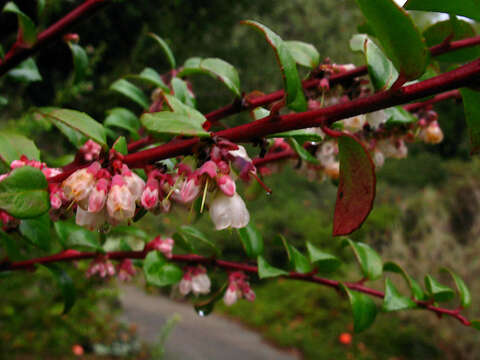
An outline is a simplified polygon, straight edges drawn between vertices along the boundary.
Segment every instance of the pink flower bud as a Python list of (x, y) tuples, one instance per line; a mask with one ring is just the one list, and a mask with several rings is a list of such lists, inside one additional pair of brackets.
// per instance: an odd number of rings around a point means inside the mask
[(15, 169), (25, 166), (26, 166), (26, 162), (21, 160), (15, 160), (11, 162), (10, 167), (12, 170)]
[(107, 193), (109, 189), (110, 185), (109, 180), (102, 178), (96, 184), (90, 193), (89, 198), (88, 207), (88, 211), (94, 213), (98, 212), (104, 208), (107, 197)]
[(209, 177), (213, 178), (216, 176), (217, 172), (217, 166), (215, 162), (211, 160), (210, 160), (206, 162), (195, 172), (200, 176), (206, 173)]
[(141, 199), (141, 203), (144, 208), (148, 210), (155, 208), (158, 204), (159, 198), (159, 181), (154, 178), (149, 178), (147, 181), (146, 186), (142, 194)]
[(122, 282), (130, 281), (132, 278), (136, 273), (136, 271), (131, 260), (129, 259), (124, 259), (117, 267), (117, 271), (118, 277)]
[(189, 294), (192, 289), (192, 279), (190, 274), (186, 273), (183, 277), (179, 284), (179, 291), (181, 295), (185, 296)]
[(170, 258), (172, 257), (172, 253), (174, 245), (174, 240), (170, 238), (167, 238), (163, 239), (159, 236), (157, 236), (150, 242), (146, 245), (146, 249), (151, 250), (156, 250), (161, 252), (165, 257)]
[(115, 268), (111, 262), (110, 262), (106, 256), (99, 256), (94, 260), (90, 263), (89, 267), (86, 272), (87, 279), (93, 276), (93, 275), (97, 275), (102, 278), (111, 277), (115, 274)]
[(122, 175), (126, 183), (128, 188), (134, 199), (134, 201), (140, 201), (143, 192), (145, 187), (145, 183), (143, 179), (133, 172), (125, 165), (123, 165), (122, 170)]
[(228, 306), (230, 306), (236, 303), (238, 299), (238, 292), (235, 285), (231, 284), (230, 284), (227, 289), (227, 290), (224, 295), (224, 303)]
[(101, 145), (97, 144), (97, 143), (90, 139), (79, 149), (79, 153), (83, 156), (83, 160), (87, 162), (88, 162), (99, 159), (101, 151)]
[(112, 180), (112, 185), (110, 190), (108, 194), (107, 203), (107, 208), (108, 214), (110, 218), (110, 222), (115, 225), (119, 223), (130, 219), (134, 217), (135, 211), (135, 200), (121, 175), (115, 175)]
[(228, 196), (232, 196), (234, 195), (236, 191), (236, 187), (235, 183), (229, 175), (221, 175), (217, 177), (216, 178), (217, 184), (220, 189), (224, 194)]

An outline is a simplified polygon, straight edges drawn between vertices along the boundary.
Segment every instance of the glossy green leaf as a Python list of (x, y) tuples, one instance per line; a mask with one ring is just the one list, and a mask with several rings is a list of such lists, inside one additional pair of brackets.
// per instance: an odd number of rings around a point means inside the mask
[(189, 136), (208, 137), (211, 135), (206, 131), (200, 125), (187, 115), (166, 111), (151, 114), (147, 113), (141, 116), (141, 124), (148, 130), (161, 135), (180, 136)]
[(86, 75), (89, 63), (88, 57), (86, 51), (79, 45), (69, 42), (68, 44), (70, 48), (72, 54), (75, 72), (74, 79), (74, 83), (78, 83), (84, 80)]
[(252, 221), (245, 227), (237, 230), (239, 236), (242, 243), (244, 249), (246, 253), (249, 258), (256, 258), (263, 253), (264, 248), (264, 244), (262, 235), (254, 225)]
[(280, 235), (280, 237), (287, 252), (288, 257), (291, 268), (295, 271), (302, 274), (309, 273), (313, 271), (313, 267), (307, 257), (300, 252), (300, 251), (290, 244), (288, 242), (284, 236)]
[(159, 287), (176, 284), (182, 279), (183, 275), (183, 271), (176, 265), (166, 262), (165, 258), (158, 251), (153, 251), (148, 254), (145, 259), (143, 263), (143, 269), (145, 277), (148, 283)]
[(115, 91), (125, 96), (139, 105), (145, 109), (149, 109), (149, 101), (147, 97), (141, 89), (130, 82), (124, 79), (119, 79), (110, 86), (110, 90)]
[(465, 283), (461, 277), (460, 277), (455, 273), (449, 269), (447, 268), (442, 268), (442, 271), (447, 272), (448, 272), (453, 279), (455, 283), (457, 289), (457, 293), (458, 293), (460, 297), (461, 305), (464, 308), (468, 308), (471, 304), (472, 299), (470, 291)]
[(172, 69), (176, 69), (176, 64), (174, 56), (172, 51), (166, 42), (162, 38), (157, 35), (153, 33), (149, 33), (148, 35), (156, 41), (161, 48), (165, 54), (170, 65)]
[(299, 156), (301, 159), (310, 163), (316, 164), (320, 164), (319, 160), (307, 150), (297, 142), (297, 140), (293, 137), (289, 137), (289, 142), (292, 146), (295, 151)]
[(262, 279), (281, 276), (286, 275), (289, 273), (281, 269), (274, 267), (269, 264), (268, 263), (263, 256), (259, 255), (257, 258), (258, 270), (258, 274), (260, 279)]
[[(472, 24), (466, 21), (458, 19), (452, 19), (435, 23), (425, 30), (423, 33), (427, 45), (430, 47), (441, 44), (445, 39), (453, 34), (451, 41), (461, 40), (461, 39), (473, 37), (477, 34)], [(439, 61), (454, 62), (465, 62), (473, 60), (480, 57), (480, 49), (478, 46), (474, 46), (449, 52), (435, 57), (435, 60)]]
[(373, 280), (377, 279), (382, 276), (383, 269), (382, 260), (378, 253), (368, 245), (364, 243), (359, 242), (355, 242), (348, 238), (343, 241), (344, 245), (348, 243), (354, 252), (356, 258), (361, 268), (363, 274), (365, 278), (369, 280)]
[(395, 107), (391, 107), (384, 110), (385, 114), (387, 118), (386, 125), (389, 126), (393, 126), (406, 125), (411, 124), (417, 121), (416, 117), (399, 105)]
[(186, 62), (183, 68), (176, 76), (181, 77), (188, 76), (194, 74), (206, 74), (220, 80), (230, 90), (238, 97), (241, 97), (240, 82), (237, 70), (230, 63), (218, 58), (211, 58), (201, 59), (199, 62), (197, 57), (194, 61)]
[(342, 262), (336, 257), (328, 253), (322, 251), (309, 242), (306, 243), (310, 261), (314, 265), (316, 270), (321, 273), (329, 273), (333, 272), (339, 268)]
[(187, 83), (183, 80), (179, 78), (176, 77), (171, 80), (171, 85), (173, 90), (174, 96), (186, 105), (192, 108), (196, 108), (196, 101), (194, 95), (189, 89)]
[(399, 265), (393, 262), (385, 262), (383, 268), (384, 272), (391, 272), (399, 274), (403, 276), (409, 287), (412, 293), (413, 297), (417, 300), (425, 300), (425, 295), (420, 285), (416, 280), (409, 276), (403, 268)]
[(0, 132), (0, 160), (8, 166), (12, 161), (20, 159), (21, 156), (24, 155), (33, 160), (40, 160), (40, 153), (33, 141), (21, 135), (7, 132)]
[(304, 95), (301, 81), (297, 69), (295, 61), (290, 52), (286, 43), (275, 33), (265, 26), (257, 22), (248, 20), (241, 23), (251, 26), (263, 34), (270, 46), (274, 49), (277, 60), (281, 69), (284, 82), (284, 89), (286, 93), (286, 105), (291, 109), (295, 111), (307, 111), (307, 103)]
[(349, 299), (352, 309), (354, 321), (354, 331), (357, 333), (364, 331), (372, 325), (376, 317), (377, 313), (377, 308), (375, 303), (370, 297), (365, 294), (353, 291), (352, 291), (342, 284), (340, 284), (340, 288), (345, 291)]
[(451, 288), (440, 283), (432, 277), (430, 275), (426, 275), (424, 280), (426, 289), (428, 294), (430, 298), (432, 298), (437, 302), (445, 302), (450, 300), (454, 298), (455, 292)]
[(141, 73), (137, 75), (132, 75), (128, 78), (137, 79), (146, 83), (160, 88), (164, 91), (166, 92), (170, 92), (170, 90), (166, 84), (164, 82), (161, 77), (159, 73), (153, 69), (149, 67), (146, 67)]
[(8, 12), (13, 13), (17, 15), (18, 22), (22, 37), (24, 43), (29, 46), (33, 45), (37, 39), (37, 31), (36, 27), (34, 23), (26, 14), (22, 12), (14, 2), (9, 2), (3, 7), (3, 12)]
[(177, 233), (188, 245), (194, 252), (198, 252), (203, 254), (216, 255), (220, 254), (219, 250), (215, 243), (212, 241), (204, 234), (197, 229), (191, 226), (183, 225), (178, 229)]
[[(41, 116), (50, 121), (56, 126), (71, 140), (71, 138), (67, 129), (75, 132), (84, 137), (91, 139), (104, 147), (107, 147), (106, 138), (106, 131), (103, 125), (91, 118), (88, 114), (74, 110), (53, 108), (55, 109), (44, 110), (40, 109), (37, 111)], [(78, 146), (78, 142), (73, 144)]]
[(416, 10), (436, 12), (440, 12), (464, 16), (480, 21), (480, 8), (478, 0), (461, 0), (457, 1), (447, 0), (408, 0), (404, 7), (408, 10)]
[(99, 251), (103, 251), (98, 237), (98, 233), (92, 232), (82, 227), (70, 222), (62, 221), (58, 221), (60, 222), (55, 222), (54, 227), (56, 232), (59, 237), (63, 247), (66, 249), (77, 249), (81, 250), (85, 249)]
[(136, 115), (128, 109), (122, 108), (117, 107), (112, 109), (107, 112), (107, 116), (103, 124), (108, 127), (114, 127), (122, 129), (127, 131), (135, 138), (139, 138), (138, 131), (140, 127), (140, 122)]
[(472, 154), (480, 152), (480, 92), (466, 88), (462, 88), (460, 91), (463, 99), (464, 108), (467, 127), (470, 139), (470, 145)]
[(76, 299), (76, 290), (72, 279), (64, 269), (57, 264), (48, 264), (44, 266), (46, 266), (49, 270), (55, 279), (61, 290), (64, 302), (63, 314), (67, 314), (75, 303)]
[(262, 107), (256, 107), (255, 109), (251, 110), (250, 114), (253, 119), (254, 120), (258, 120), (266, 117), (270, 115), (270, 110), (267, 109)]
[(299, 144), (303, 144), (306, 142), (321, 142), (323, 139), (323, 137), (307, 129), (303, 129), (299, 130), (295, 130), (278, 133), (272, 134), (267, 136), (267, 138), (283, 138), (288, 139), (292, 138)]
[(371, 82), (376, 91), (386, 90), (386, 89), (390, 88), (398, 77), (398, 73), (391, 61), (385, 56), (380, 48), (366, 35), (362, 34), (354, 35), (350, 42), (350, 46), (353, 51), (359, 51), (363, 52), (365, 57)]
[(128, 154), (128, 150), (127, 143), (125, 137), (121, 136), (114, 142), (114, 143), (112, 146), (113, 149), (123, 155), (127, 155)]
[(385, 278), (385, 295), (382, 310), (388, 312), (397, 311), (402, 310), (416, 308), (417, 304), (411, 299), (400, 294), (394, 285), (390, 280), (391, 279)]
[(375, 1), (367, 0), (356, 0), (369, 25), (374, 31), (386, 54), (393, 63), (396, 69), (403, 75), (406, 80), (413, 80), (421, 76), (424, 72), (429, 62), (429, 51), (414, 23), (406, 11), (401, 8), (392, 0), (379, 0)]
[(320, 61), (320, 56), (316, 48), (311, 44), (299, 41), (286, 41), (285, 43), (292, 56), (297, 64), (310, 68), (314, 68), (318, 66)]
[(21, 63), (16, 67), (8, 72), (8, 76), (16, 81), (24, 83), (37, 82), (42, 80), (42, 77), (35, 62), (33, 58), (29, 58)]
[(363, 223), (372, 209), (375, 196), (376, 184), (375, 167), (368, 152), (363, 145), (352, 135), (344, 134), (338, 138), (340, 167), (339, 183), (334, 215), (333, 232), (333, 236), (347, 235), (359, 228)]
[(43, 214), (42, 216), (30, 219), (22, 220), (19, 227), (20, 233), (33, 243), (35, 245), (44, 250), (49, 250), (51, 246), (52, 242), (51, 231), (50, 233), (51, 223), (50, 216), (47, 214)]
[(6, 211), (13, 216), (21, 219), (34, 218), (43, 214), (49, 210), (50, 206), (49, 196), (47, 190), (48, 185), (44, 174), (38, 169), (29, 166), (25, 166), (12, 171), (9, 176), (0, 182), (0, 208)]

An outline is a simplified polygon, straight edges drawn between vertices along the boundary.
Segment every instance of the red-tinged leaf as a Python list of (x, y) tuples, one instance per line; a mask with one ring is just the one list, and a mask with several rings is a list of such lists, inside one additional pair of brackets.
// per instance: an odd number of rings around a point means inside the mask
[(374, 165), (367, 151), (364, 147), (354, 136), (348, 134), (344, 134), (338, 138), (340, 166), (340, 177), (334, 216), (333, 236), (348, 235), (360, 227), (372, 209), (375, 193), (376, 178), (375, 176)]

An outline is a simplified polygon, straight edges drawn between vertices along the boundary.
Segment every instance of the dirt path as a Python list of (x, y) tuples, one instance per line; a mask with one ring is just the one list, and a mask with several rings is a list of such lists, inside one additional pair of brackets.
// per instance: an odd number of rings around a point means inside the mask
[(165, 360), (292, 360), (297, 360), (296, 356), (278, 350), (263, 342), (261, 336), (248, 330), (241, 326), (217, 315), (212, 314), (207, 317), (199, 317), (190, 305), (178, 303), (161, 296), (148, 295), (144, 291), (133, 286), (122, 286), (121, 291), (121, 301), (125, 310), (124, 318), (127, 322), (138, 324), (138, 333), (142, 341), (155, 342), (166, 321), (176, 313), (182, 318), (167, 339)]

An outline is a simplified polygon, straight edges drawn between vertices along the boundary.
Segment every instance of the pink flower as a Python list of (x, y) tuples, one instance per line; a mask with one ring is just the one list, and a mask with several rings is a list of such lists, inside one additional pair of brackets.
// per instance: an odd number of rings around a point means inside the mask
[(240, 196), (235, 192), (232, 197), (227, 196), (222, 192), (218, 192), (210, 205), (210, 216), (217, 230), (222, 230), (229, 227), (236, 228), (242, 228), (246, 226), (250, 219), (249, 213), (244, 202)]
[(230, 197), (234, 195), (236, 191), (236, 187), (235, 183), (229, 175), (221, 175), (216, 177), (217, 184), (220, 189), (225, 195), (230, 196)]
[(125, 165), (123, 165), (122, 170), (122, 174), (123, 178), (135, 201), (140, 201), (143, 192), (145, 187), (145, 183), (143, 179), (133, 172)]
[(65, 180), (62, 184), (62, 188), (64, 192), (65, 196), (68, 200), (74, 200), (78, 202), (87, 198), (95, 183), (95, 176), (100, 169), (101, 168), (100, 163), (96, 162), (87, 167), (76, 171)]
[(201, 266), (195, 267), (187, 267), (183, 277), (179, 284), (179, 289), (180, 293), (184, 296), (188, 295), (191, 291), (194, 295), (205, 294), (209, 294), (211, 286), (211, 282), (206, 272), (205, 268)]
[(98, 212), (104, 208), (107, 197), (107, 193), (109, 189), (110, 185), (110, 181), (102, 177), (96, 184), (90, 193), (88, 201), (88, 211), (94, 213)]
[(112, 180), (112, 185), (108, 195), (107, 202), (107, 208), (108, 214), (110, 218), (110, 222), (115, 225), (119, 223), (130, 219), (134, 216), (136, 207), (135, 204), (135, 200), (130, 191), (122, 176), (118, 175), (115, 175)]
[(159, 199), (159, 181), (152, 177), (147, 180), (146, 186), (142, 194), (141, 199), (141, 204), (145, 209), (149, 210), (154, 208), (158, 205)]
[(90, 139), (79, 149), (79, 153), (83, 155), (83, 157), (84, 161), (88, 162), (99, 159), (101, 151), (101, 145), (97, 144), (97, 143)]
[(170, 238), (161, 239), (161, 237), (157, 236), (150, 242), (146, 245), (146, 249), (151, 250), (156, 250), (162, 253), (165, 257), (170, 258), (172, 257), (172, 253), (174, 245), (174, 240)]
[(136, 273), (135, 267), (133, 265), (132, 261), (129, 259), (124, 259), (119, 265), (118, 263), (117, 270), (118, 277), (122, 282), (130, 281), (132, 278)]
[(179, 284), (179, 291), (181, 295), (185, 296), (189, 294), (191, 292), (192, 288), (192, 279), (190, 274), (189, 273), (185, 273), (182, 279)]
[(93, 276), (93, 275), (97, 275), (102, 278), (112, 277), (115, 273), (115, 268), (106, 256), (99, 256), (94, 260), (90, 263), (89, 267), (86, 272), (87, 279)]
[(200, 186), (196, 182), (195, 178), (190, 178), (190, 179), (182, 181), (178, 189), (177, 187), (172, 194), (172, 199), (180, 203), (185, 204), (191, 203), (199, 195), (200, 191)]
[(234, 305), (233, 304), (237, 301), (239, 297), (237, 289), (235, 285), (234, 284), (230, 284), (227, 289), (227, 290), (224, 295), (224, 303), (228, 306)]
[(210, 178), (214, 178), (216, 176), (217, 172), (217, 166), (215, 162), (211, 160), (210, 160), (206, 162), (195, 172), (200, 176), (204, 174), (207, 174)]
[(48, 187), (49, 189), (49, 195), (51, 207), (54, 209), (59, 209), (63, 204), (66, 200), (65, 196), (62, 189), (59, 184), (54, 183), (50, 183)]
[(83, 226), (87, 228), (92, 231), (97, 230), (105, 224), (106, 220), (106, 215), (105, 210), (100, 211), (95, 213), (84, 210), (80, 207), (77, 207), (76, 216), (76, 225)]
[(224, 295), (224, 301), (227, 306), (233, 305), (236, 301), (242, 297), (249, 301), (255, 301), (255, 294), (251, 288), (247, 280), (247, 276), (241, 271), (236, 271), (229, 274), (229, 285)]
[(205, 271), (204, 273), (198, 273), (192, 277), (192, 291), (195, 295), (204, 294), (208, 294), (210, 291), (211, 286), (211, 282), (208, 276)]

